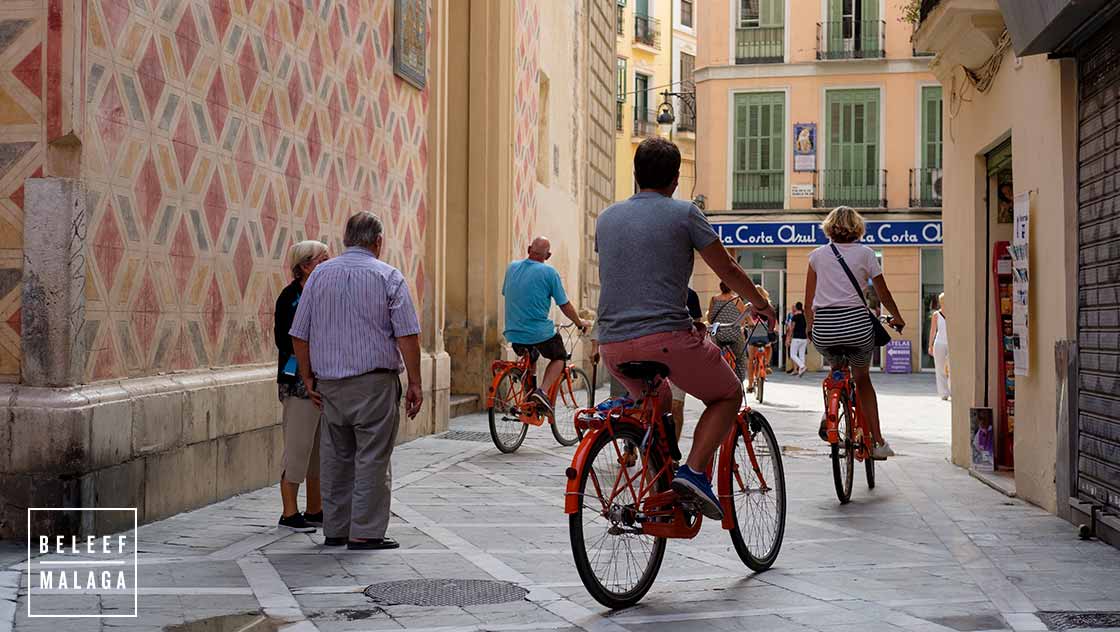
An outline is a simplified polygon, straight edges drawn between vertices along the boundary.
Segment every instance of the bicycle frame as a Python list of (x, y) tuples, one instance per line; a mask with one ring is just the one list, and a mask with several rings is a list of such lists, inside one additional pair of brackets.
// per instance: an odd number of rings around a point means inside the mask
[(757, 379), (759, 375), (764, 375), (767, 367), (767, 346), (749, 345), (748, 358), (749, 381), (752, 383)]
[[(571, 466), (566, 470), (565, 514), (574, 514), (579, 510), (581, 503), (579, 474), (586, 464), (591, 448), (603, 433), (614, 437), (618, 428), (628, 425), (636, 426), (643, 434), (643, 463), (651, 463), (650, 452), (657, 449), (663, 466), (653, 474), (643, 471), (643, 480), (634, 488), (636, 478), (630, 478), (623, 467), (612, 484), (609, 502), (613, 501), (620, 491), (628, 489), (634, 498), (641, 499), (643, 514), (648, 518), (668, 518), (668, 522), (643, 522), (643, 532), (655, 537), (690, 539), (698, 534), (702, 521), (702, 515), (688, 516), (677, 502), (677, 494), (672, 489), (647, 496), (654, 483), (662, 477), (671, 477), (671, 459), (669, 453), (669, 441), (663, 425), (653, 421), (661, 419), (661, 408), (658, 398), (646, 396), (637, 410), (612, 409), (602, 418), (595, 416), (595, 409), (583, 409), (576, 415), (576, 427), (585, 431), (584, 438), (577, 449)], [(718, 494), (724, 515), (721, 525), (725, 530), (734, 528), (734, 516), (733, 491), (727, 482), (737, 475), (732, 466), (736, 432), (731, 431), (721, 444), (719, 468)], [(756, 458), (752, 440), (746, 443), (751, 466), (763, 487), (769, 488)], [(736, 419), (745, 437), (751, 436), (749, 423), (750, 407), (743, 407)], [(593, 484), (600, 499), (604, 497), (601, 481), (594, 479)], [(624, 458), (617, 444), (613, 444), (619, 460)], [(618, 488), (625, 475), (625, 487)], [(711, 476), (712, 464), (709, 464), (707, 474)]]
[[(492, 362), (491, 369), (493, 376), (486, 402), (486, 408), (493, 408), (500, 382), (511, 371), (515, 369), (521, 369), (523, 376), (531, 376), (534, 385), (536, 380), (531, 354), (525, 353), (517, 361), (496, 360)], [(511, 403), (518, 407), (519, 418), (525, 423), (537, 426), (543, 425), (545, 419), (539, 416), (535, 406), (529, 407), (521, 406), (527, 401), (530, 389), (527, 385), (531, 382), (526, 379), (521, 381), (521, 386), (511, 399)], [(573, 392), (571, 381), (571, 374), (574, 364), (566, 364), (560, 377), (547, 392), (549, 399), (555, 401), (562, 383), (566, 383), (568, 387), (567, 392)], [(549, 418), (551, 423), (555, 423), (554, 419)], [(526, 407), (527, 411), (521, 409)]]
[(856, 386), (851, 377), (850, 369), (846, 366), (836, 370), (831, 370), (823, 382), (823, 390), (826, 407), (826, 432), (829, 444), (837, 444), (841, 439), (838, 429), (842, 394), (848, 393), (848, 420), (852, 427), (852, 435), (855, 459), (861, 461), (870, 457), (868, 442), (864, 439), (869, 435), (858, 402), (858, 394)]

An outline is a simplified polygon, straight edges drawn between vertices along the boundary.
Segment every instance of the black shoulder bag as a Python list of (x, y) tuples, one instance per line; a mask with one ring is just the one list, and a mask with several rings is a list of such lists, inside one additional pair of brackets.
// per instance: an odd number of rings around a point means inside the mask
[(861, 301), (864, 305), (872, 324), (874, 335), (874, 342), (877, 347), (882, 347), (892, 340), (891, 336), (879, 319), (870, 309), (867, 305), (865, 297), (860, 285), (848, 266), (835, 244), (829, 244), (838, 261), (848, 277)]

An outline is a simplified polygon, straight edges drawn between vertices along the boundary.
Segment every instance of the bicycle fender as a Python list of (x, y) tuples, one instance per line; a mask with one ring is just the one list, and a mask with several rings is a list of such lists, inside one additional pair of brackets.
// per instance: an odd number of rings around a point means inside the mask
[(565, 514), (575, 514), (581, 506), (580, 499), (580, 473), (586, 464), (592, 447), (603, 433), (614, 433), (615, 424), (635, 423), (619, 420), (612, 420), (611, 422), (586, 433), (574, 453), (572, 463), (565, 473), (567, 479), (565, 496), (564, 509)]
[(492, 370), (494, 374), (491, 384), (488, 390), (485, 409), (493, 408), (494, 403), (494, 399), (498, 388), (501, 381), (510, 370), (510, 367), (502, 367), (499, 363), (499, 361), (495, 361), (492, 366)]

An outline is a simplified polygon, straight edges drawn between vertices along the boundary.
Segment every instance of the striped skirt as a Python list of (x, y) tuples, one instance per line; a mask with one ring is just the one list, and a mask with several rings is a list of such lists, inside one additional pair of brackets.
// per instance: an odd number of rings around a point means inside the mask
[(814, 310), (814, 321), (810, 337), (815, 347), (825, 358), (828, 363), (835, 365), (845, 362), (853, 368), (865, 368), (870, 366), (875, 347), (873, 327), (867, 309), (863, 307), (827, 307)]

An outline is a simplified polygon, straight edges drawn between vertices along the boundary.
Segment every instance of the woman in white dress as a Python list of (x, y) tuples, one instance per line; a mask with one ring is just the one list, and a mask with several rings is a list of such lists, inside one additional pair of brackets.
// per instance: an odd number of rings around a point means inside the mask
[(934, 357), (938, 394), (942, 400), (949, 400), (951, 393), (949, 375), (949, 353), (947, 323), (944, 300), (945, 294), (941, 293), (938, 298), (939, 309), (931, 314), (931, 319), (928, 354)]

